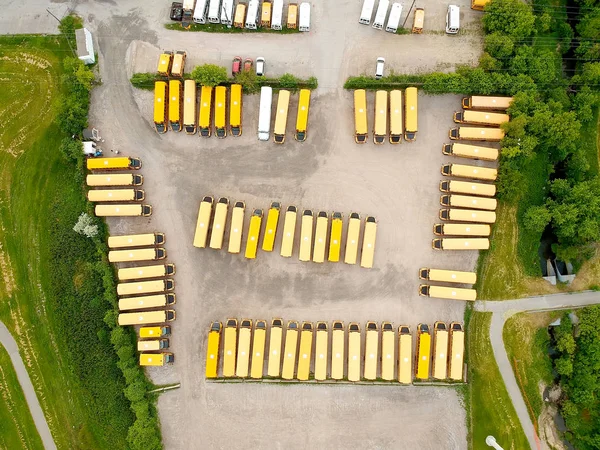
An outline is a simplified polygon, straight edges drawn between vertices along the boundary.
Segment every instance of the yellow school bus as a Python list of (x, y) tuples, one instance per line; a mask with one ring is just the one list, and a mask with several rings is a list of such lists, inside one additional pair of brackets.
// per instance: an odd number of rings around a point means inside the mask
[(252, 327), (252, 320), (248, 319), (243, 319), (240, 324), (238, 342), (236, 369), (236, 376), (242, 378), (248, 377), (250, 350)]
[(447, 378), (448, 341), (448, 331), (445, 323), (438, 321), (434, 323), (434, 337), (433, 350), (432, 371), (432, 377), (435, 379), (443, 380)]
[(155, 280), (119, 283), (117, 285), (117, 296), (125, 296), (156, 293), (163, 292), (171, 292), (174, 288), (174, 279), (159, 279)]
[(366, 105), (366, 91), (362, 89), (354, 90), (354, 103), (355, 125), (355, 142), (358, 144), (366, 143), (368, 136), (368, 129)]
[(330, 235), (328, 261), (333, 262), (339, 262), (340, 256), (341, 244), (343, 225), (343, 215), (339, 212), (334, 212), (332, 215), (332, 219)]
[(295, 365), (298, 341), (298, 321), (288, 321), (285, 342), (283, 358), (282, 379), (290, 380), (294, 378)]
[(280, 90), (279, 92), (276, 112), (274, 130), (274, 142), (279, 144), (283, 144), (285, 140), (285, 135), (287, 123), (288, 110), (289, 106), (290, 92), (286, 90)]
[(469, 208), (492, 211), (496, 211), (497, 203), (496, 199), (454, 194), (440, 196), (440, 204), (443, 206), (463, 208)]
[(118, 326), (135, 325), (160, 324), (167, 322), (174, 321), (176, 317), (175, 310), (161, 310), (159, 311), (141, 311), (129, 313), (120, 313), (118, 316)]
[(118, 268), (118, 277), (119, 281), (125, 281), (139, 279), (156, 278), (168, 276), (175, 274), (175, 264), (162, 264), (160, 265), (155, 265), (138, 267), (124, 268)]
[(444, 144), (442, 147), (442, 153), (449, 156), (453, 156), (490, 161), (495, 161), (498, 159), (499, 153), (498, 149), (494, 148), (456, 142), (449, 144)]
[(152, 208), (150, 205), (132, 204), (97, 204), (95, 207), (95, 215), (99, 217), (108, 217), (112, 216), (117, 217), (123, 217), (142, 216), (146, 217), (150, 216), (152, 212)]
[(426, 380), (429, 378), (429, 370), (431, 346), (431, 334), (428, 325), (424, 324), (418, 324), (417, 331), (417, 348), (415, 358), (415, 369), (416, 371), (415, 376), (417, 379)]
[(291, 257), (293, 252), (293, 248), (295, 232), (297, 216), (297, 208), (294, 206), (289, 206), (286, 212), (284, 222), (283, 235), (280, 255), (286, 257)]
[(303, 211), (302, 217), (300, 235), (301, 240), (300, 241), (299, 260), (306, 262), (311, 260), (311, 253), (313, 233), (313, 212), (307, 209)]
[(454, 180), (449, 181), (447, 180), (442, 180), (439, 185), (440, 191), (449, 193), (453, 193), (493, 197), (496, 193), (496, 188), (494, 184), (476, 183)]
[(348, 230), (346, 242), (345, 255), (344, 262), (347, 264), (356, 264), (357, 255), (358, 251), (358, 242), (360, 230), (360, 217), (358, 213), (351, 213), (349, 219), (348, 226)]
[(226, 137), (227, 133), (226, 128), (226, 97), (227, 91), (226, 87), (222, 86), (217, 86), (215, 89), (215, 102), (214, 106), (215, 110), (214, 114), (215, 120), (215, 128), (216, 134), (218, 138), (222, 138)]
[(421, 285), (419, 287), (419, 295), (433, 298), (437, 298), (466, 301), (476, 301), (476, 289), (469, 289), (453, 287), (422, 285)]
[(138, 189), (99, 189), (87, 191), (87, 197), (90, 202), (112, 202), (116, 201), (123, 202), (144, 201), (145, 197), (145, 191)]
[(202, 86), (201, 91), (199, 114), (198, 126), (200, 131), (199, 132), (200, 136), (207, 137), (211, 137), (211, 117), (212, 95), (212, 87)]
[(476, 166), (457, 164), (451, 164), (442, 165), (441, 170), (442, 175), (463, 178), (468, 178), (487, 181), (494, 181), (497, 177), (497, 170), (492, 168), (488, 168)]
[(376, 241), (377, 227), (377, 222), (375, 218), (369, 215), (366, 220), (365, 225), (361, 257), (361, 267), (368, 268), (372, 268), (373, 264), (374, 256), (374, 250)]
[(252, 214), (249, 227), (248, 235), (245, 252), (245, 257), (249, 259), (253, 259), (257, 257), (256, 256), (260, 235), (263, 213), (263, 209), (255, 209)]
[(464, 331), (461, 323), (453, 322), (450, 325), (449, 346), (450, 350), (448, 364), (448, 376), (451, 380), (458, 381), (463, 381), (464, 351)]
[(353, 382), (360, 381), (361, 351), (361, 336), (359, 324), (353, 322), (349, 324), (348, 333), (348, 380)]
[(140, 353), (140, 366), (163, 366), (168, 363), (174, 363), (174, 357), (173, 353)]
[(491, 235), (491, 227), (486, 224), (478, 224), (466, 223), (462, 224), (454, 223), (446, 223), (444, 224), (434, 224), (433, 231), (435, 235), (442, 236), (448, 236), (452, 235), (457, 236), (481, 236), (486, 237)]
[(197, 93), (196, 82), (193, 80), (185, 80), (184, 87), (183, 124), (186, 133), (192, 135), (196, 133), (197, 129), (196, 120), (197, 116), (196, 109), (196, 99)]
[(281, 206), (279, 202), (272, 202), (267, 216), (265, 235), (263, 239), (262, 247), (263, 251), (267, 251), (269, 252), (273, 251), (274, 244), (276, 236), (277, 229), (280, 211)]
[(327, 238), (328, 222), (329, 220), (327, 212), (323, 211), (320, 211), (317, 216), (317, 220), (315, 234), (312, 262), (323, 263), (325, 259), (326, 242)]
[(398, 381), (404, 384), (408, 384), (412, 382), (412, 337), (410, 327), (406, 326), (399, 326), (398, 331)]
[(327, 378), (328, 341), (328, 330), (326, 322), (318, 322), (316, 326), (315, 360), (314, 361), (314, 376), (315, 380), (322, 381)]
[(153, 118), (156, 131), (161, 134), (167, 132), (167, 95), (168, 97), (167, 83), (163, 81), (155, 81), (154, 111)]
[(168, 76), (170, 73), (173, 57), (173, 51), (163, 51), (160, 56), (157, 69), (157, 73), (162, 76)]
[(455, 111), (453, 118), (455, 123), (465, 124), (469, 124), (499, 127), (502, 123), (509, 122), (510, 118), (508, 114), (498, 113), (493, 113), (484, 111), (467, 110), (463, 111)]
[(388, 98), (387, 91), (380, 91), (376, 91), (375, 99), (374, 118), (373, 143), (378, 144), (382, 144), (385, 142), (385, 138), (387, 134), (387, 124)]
[(297, 27), (297, 15), (298, 7), (297, 3), (290, 3), (288, 7), (287, 26), (288, 29), (296, 29)]
[(345, 350), (345, 345), (344, 324), (340, 321), (334, 321), (332, 328), (332, 340), (331, 363), (331, 378), (335, 380), (342, 380), (344, 376)]
[(129, 235), (109, 236), (108, 241), (108, 247), (111, 248), (144, 247), (149, 246), (161, 245), (165, 243), (165, 237), (164, 233), (147, 233), (145, 234)]
[(166, 250), (163, 248), (147, 248), (145, 249), (112, 250), (108, 252), (108, 258), (109, 262), (125, 262), (146, 261), (164, 259), (166, 258)]
[(238, 137), (242, 135), (242, 86), (239, 84), (232, 84), (230, 88), (230, 100), (229, 117), (230, 131), (233, 137)]
[(432, 248), (436, 250), (485, 250), (489, 249), (489, 238), (444, 238), (432, 239)]
[(229, 199), (225, 197), (221, 197), (218, 201), (215, 208), (215, 212), (212, 224), (211, 235), (209, 247), (215, 249), (221, 249), (222, 247), (223, 240), (226, 223), (228, 212), (229, 203)]
[(365, 352), (364, 359), (364, 378), (368, 380), (375, 380), (377, 376), (378, 355), (379, 335), (377, 324), (371, 321), (366, 324)]
[(396, 363), (395, 352), (395, 336), (393, 327), (390, 322), (382, 322), (382, 335), (381, 358), (381, 377), (383, 380), (390, 381), (394, 380), (394, 372)]
[(471, 272), (451, 270), (439, 269), (421, 268), (419, 271), (419, 278), (423, 280), (448, 283), (475, 284), (477, 280), (477, 276), (475, 272)]
[(303, 322), (300, 337), (300, 347), (298, 357), (297, 380), (306, 381), (309, 379), (312, 348), (313, 336), (313, 324), (310, 322)]
[(405, 90), (405, 121), (404, 136), (406, 141), (414, 141), (416, 138), (416, 134), (418, 130), (418, 92), (416, 87), (410, 87)]
[(197, 222), (194, 239), (193, 243), (194, 247), (202, 248), (206, 248), (208, 234), (211, 215), (214, 201), (212, 196), (205, 196), (202, 200), (200, 204)]
[(397, 144), (401, 142), (403, 133), (403, 119), (402, 96), (402, 92), (399, 90), (392, 90), (390, 93), (390, 130), (389, 139), (391, 144)]
[(185, 51), (177, 51), (173, 57), (173, 61), (170, 75), (176, 77), (183, 77), (186, 59), (187, 55)]
[(296, 123), (296, 129), (294, 137), (296, 141), (303, 142), (306, 140), (307, 132), (308, 118), (310, 103), (310, 89), (301, 89), (299, 95), (299, 99)]
[(238, 3), (236, 6), (234, 17), (234, 24), (233, 24), (235, 28), (244, 28), (245, 19), (246, 15), (246, 4), (242, 3)]
[(463, 209), (441, 209), (439, 215), (440, 219), (444, 220), (464, 222), (484, 223), (493, 224), (496, 220), (496, 213), (492, 211), (471, 210)]
[(120, 311), (137, 310), (151, 308), (158, 308), (172, 305), (176, 303), (176, 297), (174, 293), (170, 293), (166, 294), (148, 295), (141, 296), (122, 298), (119, 299), (118, 306)]
[(505, 97), (483, 96), (470, 96), (462, 99), (462, 105), (464, 109), (491, 110), (504, 110), (508, 109), (514, 97)]
[(234, 205), (232, 215), (229, 239), (228, 250), (229, 253), (240, 253), (241, 249), (242, 233), (244, 220), (245, 204), (243, 201), (237, 201)]
[(172, 131), (176, 132), (180, 132), (182, 129), (182, 82), (179, 80), (169, 80), (169, 120), (170, 126)]
[(140, 158), (126, 157), (113, 157), (111, 158), (91, 158), (87, 159), (86, 164), (88, 170), (113, 170), (136, 169), (140, 169), (142, 165)]
[(103, 174), (91, 174), (86, 176), (86, 184), (89, 186), (139, 186), (143, 184), (143, 176), (136, 174), (116, 174), (107, 173)]
[(171, 334), (171, 327), (168, 325), (161, 325), (163, 326), (147, 327), (141, 327), (139, 330), (139, 337), (142, 338), (159, 338), (157, 337), (167, 336)]
[(165, 338), (161, 339), (147, 340), (137, 341), (137, 351), (141, 352), (152, 351), (158, 351), (169, 348), (169, 339)]
[(251, 378), (258, 379), (263, 378), (264, 353), (266, 338), (266, 332), (267, 324), (265, 320), (256, 320), (253, 338), (251, 367), (250, 374)]
[(267, 374), (271, 377), (279, 377), (280, 373), (282, 340), (282, 327), (283, 323), (281, 318), (272, 319), (270, 333), (268, 364)]
[(220, 343), (222, 330), (222, 322), (216, 321), (211, 324), (208, 335), (207, 350), (205, 373), (206, 378), (215, 378), (218, 376), (219, 356)]
[(232, 377), (235, 375), (237, 343), (237, 319), (227, 319), (225, 327), (224, 335), (223, 358), (223, 377)]
[(475, 140), (482, 141), (499, 142), (504, 138), (505, 132), (500, 128), (469, 127), (461, 126), (450, 129), (449, 134), (449, 138), (453, 140)]

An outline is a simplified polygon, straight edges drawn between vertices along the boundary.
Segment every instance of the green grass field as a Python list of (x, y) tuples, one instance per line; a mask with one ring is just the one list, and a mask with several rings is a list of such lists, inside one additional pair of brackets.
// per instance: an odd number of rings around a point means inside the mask
[(78, 217), (87, 207), (80, 182), (74, 174), (74, 168), (61, 157), (58, 148), (63, 135), (53, 122), (64, 93), (62, 58), (70, 54), (63, 38), (37, 37), (0, 37), (0, 71), (5, 89), (0, 90), (0, 117), (4, 118), (0, 132), (0, 302), (0, 317), (16, 339), (58, 448), (79, 449), (125, 448), (127, 430), (133, 421), (133, 415), (123, 394), (125, 383), (116, 364), (116, 356), (109, 341), (108, 330), (102, 320), (108, 306), (102, 303), (102, 282), (94, 269), (99, 258), (94, 243), (71, 231)]
[(8, 353), (3, 346), (0, 345), (0, 448), (14, 450), (21, 449), (25, 450), (44, 449), (43, 445), (34, 423)]
[(505, 449), (525, 449), (529, 446), (505, 387), (495, 360), (489, 338), (489, 329), (491, 318), (491, 313), (473, 312), (470, 317), (467, 333), (468, 375), (468, 382), (471, 390), (467, 396), (471, 407), (467, 409), (470, 419), (470, 425), (469, 448), (475, 450), (485, 450), (490, 448), (485, 443), (485, 438), (492, 434)]

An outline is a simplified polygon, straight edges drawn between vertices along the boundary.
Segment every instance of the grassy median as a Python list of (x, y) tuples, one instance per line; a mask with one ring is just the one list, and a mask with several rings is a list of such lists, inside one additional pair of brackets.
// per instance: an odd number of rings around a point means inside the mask
[(81, 449), (126, 448), (126, 434), (135, 418), (123, 393), (125, 382), (116, 364), (118, 359), (109, 340), (109, 330), (102, 320), (109, 307), (102, 298), (102, 281), (97, 268), (100, 258), (92, 241), (71, 231), (77, 219), (86, 208), (81, 181), (74, 177), (73, 167), (65, 162), (58, 149), (64, 135), (53, 122), (67, 89), (62, 61), (70, 52), (65, 40), (58, 36), (0, 37), (0, 69), (6, 89), (0, 90), (0, 117), (4, 118), (0, 132), (0, 283), (0, 317), (16, 339), (58, 448)]

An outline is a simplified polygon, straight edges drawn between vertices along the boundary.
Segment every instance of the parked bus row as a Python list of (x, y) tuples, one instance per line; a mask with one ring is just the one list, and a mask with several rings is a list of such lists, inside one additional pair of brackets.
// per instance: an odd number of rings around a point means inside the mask
[(139, 338), (137, 345), (137, 349), (140, 354), (140, 366), (162, 366), (174, 363), (174, 357), (173, 353), (161, 351), (169, 348), (169, 338), (164, 336), (171, 336), (171, 327), (168, 325), (161, 325), (163, 326), (141, 327), (139, 331)]
[[(421, 268), (419, 271), (419, 278), (424, 281), (445, 283), (453, 285), (456, 284), (468, 284), (472, 285), (476, 283), (477, 278), (475, 272), (469, 272), (441, 269)], [(419, 285), (419, 295), (437, 298), (470, 301), (476, 300), (476, 290), (469, 288), (458, 288), (454, 286), (446, 286), (424, 285)]]
[[(401, 90), (393, 90), (389, 92), (381, 90), (375, 92), (375, 97), (373, 135), (373, 143), (378, 144), (383, 144), (387, 138), (391, 144), (401, 143), (403, 135), (406, 141), (415, 141), (418, 128), (418, 92), (416, 87), (410, 87), (405, 90), (404, 99)], [(369, 133), (367, 115), (367, 100), (366, 91), (362, 89), (354, 90), (355, 142), (359, 144), (366, 143)]]
[[(381, 30), (385, 27), (385, 31), (393, 33), (397, 33), (402, 12), (402, 6), (399, 2), (394, 2), (391, 7), (388, 18), (389, 0), (379, 0), (372, 26), (375, 29)], [(359, 19), (359, 23), (365, 25), (370, 25), (373, 17), (373, 13), (375, 9), (375, 0), (364, 0)], [(412, 33), (420, 34), (423, 30), (424, 18), (424, 8), (416, 8), (413, 17)], [(456, 21), (456, 33), (458, 30), (458, 21)], [(386, 17), (388, 17), (386, 25)]]
[[(502, 123), (508, 122), (511, 118), (505, 113), (513, 99), (512, 97), (472, 96), (463, 98), (462, 103), (464, 110), (460, 111), (454, 113), (454, 122), (459, 124), (478, 125), (477, 127), (469, 127), (461, 126), (453, 128), (449, 131), (449, 137), (453, 140), (468, 140), (497, 142), (502, 140), (505, 134), (503, 130), (499, 128)], [(505, 111), (503, 112), (492, 112), (490, 111)]]
[[(302, 212), (299, 239), (295, 238), (298, 219), (298, 210), (296, 206), (289, 206), (285, 213), (282, 226), (279, 227), (281, 209), (280, 202), (272, 202), (263, 225), (263, 209), (253, 209), (247, 230), (246, 245), (244, 254), (247, 259), (255, 259), (261, 238), (263, 251), (270, 252), (274, 250), (278, 227), (282, 230), (280, 255), (286, 257), (292, 257), (295, 243), (299, 240), (299, 261), (325, 262), (340, 262), (343, 237), (343, 214), (335, 211), (331, 215), (326, 211), (321, 211), (315, 216), (312, 210), (306, 209)], [(198, 248), (222, 249), (225, 239), (225, 230), (229, 221), (228, 253), (241, 253), (244, 223), (245, 205), (244, 201), (236, 201), (229, 215), (229, 198), (221, 197), (215, 206), (213, 196), (205, 196), (200, 204), (193, 245)], [(346, 264), (356, 264), (358, 255), (361, 223), (360, 214), (353, 212), (348, 218), (344, 259)], [(373, 264), (377, 230), (377, 222), (374, 216), (368, 216), (365, 221), (360, 262), (361, 267), (372, 268)]]
[(159, 57), (157, 72), (160, 76), (169, 77), (167, 76), (182, 78), (184, 73), (185, 64), (187, 55), (185, 51), (176, 51), (175, 53), (172, 51), (163, 51)]
[[(196, 0), (193, 15), (193, 22), (200, 24), (220, 24), (253, 30), (260, 28), (269, 28), (275, 30), (282, 30), (284, 14), (283, 9), (283, 0), (264, 1), (252, 0), (245, 2), (239, 1), (235, 6), (235, 0)], [(297, 29), (303, 32), (310, 32), (310, 18), (311, 8), (310, 3), (304, 2), (299, 5), (291, 1), (288, 5), (285, 26), (289, 29)]]
[(211, 323), (208, 336), (205, 373), (206, 379), (218, 378), (221, 355), (223, 360), (221, 373), (224, 378), (233, 377), (259, 379), (264, 377), (303, 381), (344, 380), (355, 382), (363, 380), (397, 381), (406, 384), (412, 383), (413, 379), (424, 380), (431, 378), (442, 380), (463, 381), (464, 351), (464, 333), (462, 324), (453, 321), (448, 328), (444, 322), (435, 322), (432, 352), (431, 335), (428, 325), (418, 324), (416, 346), (414, 353), (410, 327), (405, 325), (398, 326), (398, 333), (390, 322), (383, 322), (380, 329), (376, 322), (367, 322), (363, 339), (359, 323), (351, 322), (346, 329), (342, 321), (333, 321), (330, 335), (328, 322), (306, 322), (288, 321), (284, 331), (283, 319), (278, 318), (272, 319), (267, 343), (267, 320), (242, 319), (238, 328), (238, 319), (231, 318), (226, 320), (224, 330), (221, 322), (216, 321)]
[[(285, 142), (288, 114), (290, 99), (290, 91), (286, 90), (280, 90), (278, 94), (273, 132), (273, 143), (282, 144)], [(258, 126), (258, 139), (262, 141), (267, 141), (270, 139), (272, 108), (273, 93), (272, 87), (261, 87)], [(295, 141), (304, 142), (307, 136), (308, 119), (310, 104), (310, 89), (301, 89), (299, 94), (294, 136)]]

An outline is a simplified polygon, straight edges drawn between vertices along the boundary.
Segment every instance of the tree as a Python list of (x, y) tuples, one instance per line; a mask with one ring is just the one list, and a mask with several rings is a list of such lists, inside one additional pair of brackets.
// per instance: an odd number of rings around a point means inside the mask
[(161, 450), (162, 446), (159, 433), (157, 433), (157, 424), (153, 423), (153, 421), (147, 420), (137, 419), (128, 431), (127, 440), (132, 450)]
[(577, 118), (582, 122), (589, 122), (594, 119), (593, 108), (598, 102), (599, 98), (597, 93), (593, 92), (589, 86), (581, 86), (578, 90), (573, 99), (573, 105), (577, 115)]
[(512, 38), (502, 33), (496, 32), (497, 33), (492, 33), (485, 36), (484, 47), (485, 51), (495, 58), (505, 60), (510, 57), (513, 53), (514, 49), (514, 42)]
[(550, 213), (544, 204), (539, 206), (532, 206), (528, 208), (524, 215), (523, 220), (523, 224), (526, 229), (532, 232), (541, 234), (544, 230), (550, 221), (551, 217)]
[(198, 83), (205, 86), (213, 87), (226, 82), (228, 79), (227, 70), (223, 67), (212, 64), (204, 64), (206, 65), (196, 66), (191, 73), (191, 77)]
[(69, 160), (76, 161), (83, 157), (83, 146), (81, 141), (70, 138), (63, 138), (59, 147), (60, 152)]
[(95, 237), (98, 233), (98, 225), (94, 223), (94, 219), (86, 213), (82, 213), (79, 217), (78, 221), (73, 228), (74, 231), (87, 237), (91, 238)]
[(556, 370), (559, 375), (566, 377), (570, 377), (573, 372), (573, 364), (571, 359), (563, 355), (559, 358), (555, 360), (554, 365)]
[(531, 6), (518, 0), (493, 0), (485, 7), (485, 13), (483, 17), (483, 22), (486, 32), (491, 33), (498, 32), (515, 38), (522, 39), (529, 37), (534, 32), (535, 18)]
[(89, 99), (80, 99), (75, 96), (69, 96), (61, 105), (57, 117), (57, 122), (62, 131), (71, 136), (80, 134), (83, 129), (88, 126), (87, 110)]

